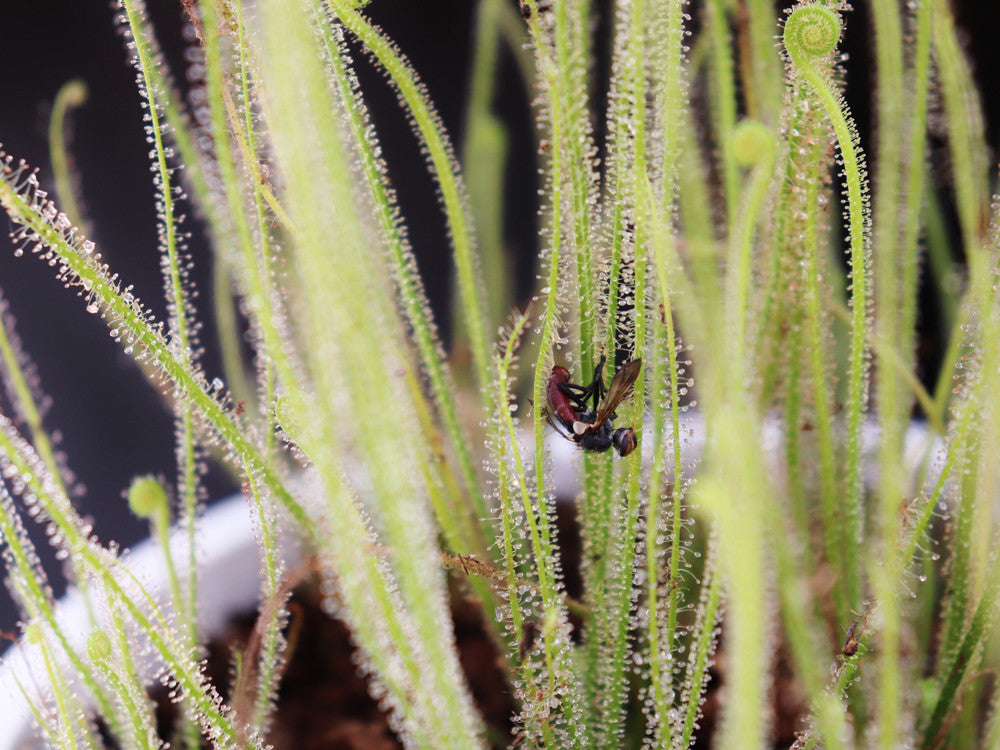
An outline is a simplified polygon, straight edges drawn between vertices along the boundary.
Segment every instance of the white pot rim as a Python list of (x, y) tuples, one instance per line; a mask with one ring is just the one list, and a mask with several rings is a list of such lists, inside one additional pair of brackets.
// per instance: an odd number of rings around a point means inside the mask
[[(199, 568), (198, 585), (198, 624), (202, 643), (219, 634), (232, 618), (256, 605), (260, 592), (258, 543), (252, 508), (244, 497), (238, 494), (210, 505), (198, 521)], [(39, 648), (21, 639), (7, 650), (0, 661), (0, 750), (21, 750), (35, 745), (38, 733), (31, 707), (46, 696)], [(168, 578), (159, 542), (149, 538), (121, 555), (124, 567), (140, 579), (162, 609), (170, 611)], [(911, 480), (916, 480), (922, 467), (930, 462), (924, 486), (932, 485), (941, 469), (942, 441), (922, 423), (912, 422), (906, 433), (904, 444), (905, 463)], [(552, 490), (558, 499), (576, 496), (582, 452), (569, 441), (551, 433), (547, 441), (552, 463)], [(56, 620), (77, 653), (86, 655), (86, 641), (93, 628), (82, 594), (73, 587), (56, 605)], [(692, 410), (681, 418), (681, 435), (685, 475), (692, 474), (705, 445), (702, 415)], [(782, 453), (782, 427), (775, 420), (767, 420), (761, 440), (762, 455), (772, 464)], [(869, 459), (878, 448), (879, 427), (871, 420), (863, 432), (863, 452)], [(290, 534), (283, 541), (285, 561), (293, 567), (302, 553)], [(527, 457), (532, 455), (533, 434), (527, 429), (521, 434)], [(873, 487), (877, 479), (866, 460), (865, 483)], [(152, 673), (143, 676), (148, 685), (155, 681)], [(184, 533), (176, 528), (171, 538), (180, 537)], [(651, 443), (651, 433), (645, 433), (644, 442)]]
[[(211, 505), (198, 520), (198, 542), (201, 552), (200, 571), (211, 570), (213, 575), (199, 575), (199, 630), (203, 638), (210, 638), (219, 633), (233, 616), (245, 612), (256, 600), (260, 587), (258, 576), (258, 553), (250, 507), (243, 495), (236, 495)], [(0, 666), (0, 750), (15, 750), (32, 746), (38, 735), (31, 706), (39, 703), (46, 693), (40, 648), (22, 638), (4, 653)], [(147, 539), (121, 555), (123, 565), (142, 582), (161, 608), (170, 611), (168, 578), (160, 544), (156, 540)], [(86, 654), (86, 640), (95, 627), (80, 591), (72, 587), (55, 607), (55, 618), (76, 653)], [(150, 683), (153, 675), (144, 675)]]

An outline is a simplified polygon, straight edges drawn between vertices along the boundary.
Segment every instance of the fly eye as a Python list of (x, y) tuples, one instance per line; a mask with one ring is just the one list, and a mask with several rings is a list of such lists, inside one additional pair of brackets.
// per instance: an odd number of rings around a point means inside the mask
[(635, 432), (632, 427), (615, 430), (613, 437), (613, 443), (617, 452), (622, 458), (628, 455), (637, 447), (637, 440)]

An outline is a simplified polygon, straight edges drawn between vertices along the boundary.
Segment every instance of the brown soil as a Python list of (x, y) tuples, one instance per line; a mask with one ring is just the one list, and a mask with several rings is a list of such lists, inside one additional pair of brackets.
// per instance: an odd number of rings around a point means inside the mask
[[(295, 591), (289, 603), (290, 651), (267, 741), (278, 750), (386, 750), (403, 747), (390, 728), (387, 715), (369, 695), (367, 681), (357, 673), (354, 647), (346, 628), (323, 612), (318, 587), (308, 582)], [(501, 668), (501, 658), (484, 627), (475, 603), (456, 592), (451, 603), (458, 654), (476, 704), (486, 723), (493, 746), (505, 746), (514, 741), (512, 718), (516, 709)], [(772, 748), (788, 748), (800, 729), (806, 709), (797, 681), (792, 677), (784, 651), (778, 651), (772, 687)], [(208, 675), (216, 686), (233, 685), (232, 655), (247, 648), (258, 613), (252, 612), (234, 620), (228, 631), (208, 645)], [(719, 647), (710, 677), (695, 748), (709, 747), (723, 696), (726, 650), (724, 641)], [(563, 507), (558, 519), (564, 578), (568, 595), (578, 597), (580, 592), (579, 541), (575, 520)], [(159, 705), (160, 737), (169, 737), (176, 721), (176, 708), (162, 692), (153, 696)], [(460, 582), (452, 590), (465, 591)]]
[[(317, 586), (306, 584), (295, 592), (290, 602), (290, 632), (295, 632), (267, 741), (279, 750), (390, 750), (403, 747), (388, 725), (388, 716), (369, 695), (367, 682), (357, 671), (354, 648), (346, 627), (323, 612)], [(475, 606), (463, 600), (453, 604), (453, 618), (460, 659), (479, 709), (494, 736), (512, 741), (513, 700), (505, 689), (498, 652), (484, 630)], [(256, 611), (235, 619), (226, 632), (208, 645), (208, 676), (217, 687), (233, 685), (232, 655), (246, 648), (256, 619)], [(152, 698), (157, 702), (161, 736), (170, 737), (177, 717), (176, 709), (159, 690)]]

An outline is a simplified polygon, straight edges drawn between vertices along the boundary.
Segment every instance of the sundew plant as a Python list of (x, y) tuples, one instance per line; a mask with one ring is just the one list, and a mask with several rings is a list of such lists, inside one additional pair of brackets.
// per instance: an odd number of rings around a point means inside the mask
[[(75, 511), (12, 329), (4, 326), (2, 371), (17, 404), (0, 429), (0, 524), (8, 584), (52, 688), (35, 706), (42, 741), (53, 747), (264, 747), (280, 693), (292, 573), (277, 540), (295, 534), (320, 571), (330, 613), (349, 625), (364, 675), (406, 747), (720, 747), (935, 748), (1000, 747), (996, 625), (1000, 581), (996, 518), (1000, 471), (1000, 211), (989, 195), (990, 171), (979, 99), (947, 0), (871, 3), (874, 129), (863, 142), (846, 103), (842, 45), (857, 19), (846, 2), (803, 2), (780, 9), (759, 0), (631, 0), (598, 6), (581, 0), (479, 0), (464, 149), (456, 151), (412, 65), (355, 0), (183, 0), (190, 30), (191, 97), (178, 96), (140, 0), (118, 0), (118, 16), (142, 95), (158, 209), (160, 253), (169, 316), (157, 321), (84, 233), (65, 169), (54, 192), (18, 156), (2, 154), (0, 197), (18, 253), (44, 261), (166, 395), (175, 415), (178, 467), (169, 491), (151, 477), (135, 481), (128, 497), (165, 541), (172, 607), (165, 609)], [(211, 458), (238, 476), (255, 518), (260, 560), (259, 644), (236, 662), (238, 690), (207, 680), (198, 630), (200, 467)], [(453, 262), (455, 331), (446, 352), (429, 307), (356, 70), (374, 64), (397, 95), (437, 187)], [(498, 226), (505, 134), (491, 107), (496, 59), (504, 45), (518, 55), (536, 110), (538, 164), (541, 230), (534, 299), (525, 307), (504, 281)], [(549, 377), (557, 364), (585, 386), (605, 356), (605, 385), (626, 361), (642, 360), (632, 393), (616, 408), (615, 428), (633, 426), (639, 446), (625, 458), (566, 445), (549, 424)], [(217, 296), (234, 295), (251, 331), (253, 362), (240, 361), (238, 329), (219, 322), (228, 357), (224, 384), (203, 376), (198, 328), (208, 309), (195, 310), (184, 238), (195, 225), (211, 239), (221, 276)], [(473, 598), (502, 660), (504, 680), (488, 688), (514, 697), (509, 727), (486, 726), (459, 662), (450, 608), (454, 596)], [(41, 521), (95, 618), (86, 650), (75, 650), (56, 621), (53, 597), (25, 527)], [(936, 382), (921, 381), (916, 348), (919, 284), (939, 289), (947, 350)], [(151, 663), (182, 709), (178, 724), (162, 737), (136, 664)], [(573, 448), (576, 497), (555, 498), (556, 445)], [(571, 501), (583, 548), (579, 562), (567, 558), (555, 523)], [(946, 175), (929, 173), (929, 138), (948, 151)], [(582, 591), (568, 593), (567, 566), (579, 566)]]

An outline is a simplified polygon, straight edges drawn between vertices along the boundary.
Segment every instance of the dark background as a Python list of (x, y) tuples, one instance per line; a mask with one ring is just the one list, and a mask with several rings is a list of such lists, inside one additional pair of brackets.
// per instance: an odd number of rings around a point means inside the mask
[[(81, 182), (85, 214), (93, 223), (92, 237), (103, 257), (160, 320), (167, 315), (159, 266), (153, 188), (134, 69), (129, 63), (112, 4), (103, 0), (59, 0), (42, 4), (29, 0), (0, 0), (0, 22), (5, 40), (0, 46), (0, 142), (4, 151), (38, 168), (41, 185), (54, 191), (46, 136), (51, 105), (60, 87), (70, 78), (82, 78), (90, 92), (87, 103), (72, 115), (72, 153)], [(148, 527), (129, 513), (122, 495), (135, 475), (153, 473), (175, 483), (174, 421), (161, 398), (115, 341), (98, 315), (88, 315), (75, 291), (65, 290), (50, 268), (28, 254), (16, 259), (8, 236), (10, 222), (4, 215), (0, 220), (0, 290), (47, 405), (45, 421), (77, 482), (77, 507), (92, 520), (99, 539), (129, 545), (148, 535)], [(370, 64), (360, 69), (393, 183), (399, 192), (410, 235), (436, 315), (447, 333), (451, 263), (439, 202), (419, 148), (392, 92)], [(417, 3), (376, 2), (370, 14), (401, 47), (423, 79), (445, 125), (460, 149), (475, 2), (464, 0), (435, 0)], [(534, 135), (529, 102), (509, 55), (503, 54), (498, 96), (512, 125), (512, 151), (530, 156), (513, 161), (508, 172), (511, 183), (506, 243), (517, 273), (520, 299), (530, 293), (535, 248)], [(205, 355), (203, 361), (208, 379), (221, 375), (212, 325), (211, 262), (198, 220), (186, 205), (178, 210), (190, 214), (181, 230), (191, 233), (189, 244)], [(183, 77), (183, 18), (179, 0), (146, 0), (175, 78)], [(216, 466), (205, 477), (206, 496), (215, 500), (239, 488)], [(17, 616), (6, 589), (0, 590), (0, 629), (11, 631)], [(45, 560), (58, 594), (64, 587), (53, 560)], [(47, 547), (42, 531), (34, 523), (29, 530), (40, 550)], [(0, 394), (4, 412), (10, 414), (10, 399)]]
[[(129, 64), (110, 4), (101, 0), (0, 0), (0, 142), (5, 150), (39, 168), (42, 185), (52, 185), (46, 136), (50, 104), (60, 86), (72, 77), (85, 80), (90, 100), (73, 116), (73, 154), (81, 178), (86, 212), (95, 226), (93, 237), (104, 257), (160, 319), (166, 315), (157, 252), (154, 200), (134, 70)], [(49, 403), (46, 420), (81, 488), (79, 508), (94, 519), (97, 536), (129, 545), (146, 534), (144, 525), (130, 516), (121, 494), (135, 474), (156, 473), (174, 482), (173, 417), (98, 317), (85, 314), (81, 300), (55, 280), (51, 268), (31, 257), (15, 258), (6, 235), (6, 217), (0, 237), (0, 287)], [(460, 146), (474, 0), (373, 1), (370, 14), (400, 46), (422, 78), (449, 132)], [(369, 68), (363, 68), (363, 84), (370, 97), (385, 154), (436, 314), (447, 329), (447, 299), (451, 265), (439, 207), (420, 154), (392, 93)], [(497, 106), (511, 125), (512, 151), (507, 177), (509, 200), (505, 238), (516, 273), (520, 300), (530, 294), (536, 245), (533, 129), (528, 99), (508, 57), (503, 57)], [(990, 124), (1000, 121), (1000, 101), (993, 97), (998, 61), (998, 10), (990, 3), (967, 0), (960, 7), (960, 22), (973, 32), (969, 38)], [(865, 2), (849, 17), (845, 46), (851, 56), (849, 102), (865, 132), (871, 87), (866, 84), (866, 72), (872, 67)], [(189, 218), (183, 229), (192, 233), (190, 244), (199, 296), (208, 378), (219, 374), (210, 321), (209, 261), (196, 218)], [(181, 14), (178, 0), (151, 0), (148, 4), (175, 74), (182, 74)], [(236, 489), (220, 470), (211, 470), (206, 478), (207, 495), (215, 499)], [(5, 592), (0, 593), (0, 628), (13, 628), (14, 609)], [(37, 544), (44, 545), (41, 533), (32, 530)]]

